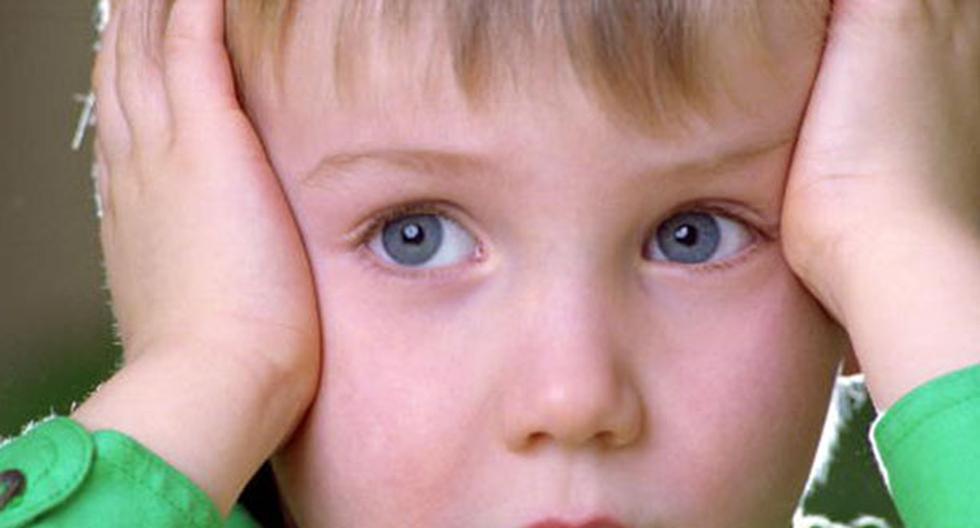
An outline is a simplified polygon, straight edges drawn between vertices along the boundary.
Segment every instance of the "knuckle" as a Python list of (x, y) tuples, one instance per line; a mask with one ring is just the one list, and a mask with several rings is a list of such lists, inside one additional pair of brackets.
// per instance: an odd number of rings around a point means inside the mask
[(934, 0), (875, 0), (876, 8), (881, 10), (884, 14), (900, 17), (921, 18), (929, 13), (931, 5), (935, 4)]
[(198, 46), (196, 40), (190, 35), (178, 30), (169, 30), (163, 38), (163, 54), (166, 61), (180, 60), (184, 57), (194, 52)]
[(105, 89), (105, 84), (107, 81), (109, 66), (106, 64), (107, 60), (104, 54), (106, 52), (99, 52), (93, 65), (90, 78), (93, 89), (96, 93), (102, 93)]
[(111, 92), (110, 85), (114, 82), (116, 75), (116, 65), (114, 59), (107, 50), (103, 50), (98, 53), (92, 67), (90, 75), (91, 86), (96, 94), (100, 96), (106, 96)]
[(142, 94), (143, 90), (143, 85), (141, 76), (138, 68), (131, 64), (127, 64), (121, 61), (119, 70), (116, 75), (115, 80), (117, 95), (124, 106), (132, 104), (134, 98)]
[(847, 0), (841, 3), (840, 9), (849, 11), (868, 24), (883, 23), (896, 29), (907, 30), (921, 28), (931, 20), (931, 0)]
[(148, 168), (160, 166), (164, 160), (168, 159), (168, 149), (164, 143), (156, 142), (143, 141), (134, 143), (132, 150), (132, 157), (133, 163), (139, 173), (133, 180), (141, 181), (149, 177), (145, 173), (151, 172)]

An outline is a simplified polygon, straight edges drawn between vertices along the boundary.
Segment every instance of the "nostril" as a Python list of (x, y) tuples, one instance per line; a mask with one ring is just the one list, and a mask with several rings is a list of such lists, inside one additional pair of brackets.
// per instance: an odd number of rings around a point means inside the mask
[(547, 433), (539, 431), (529, 434), (526, 440), (527, 447), (531, 448), (537, 445), (542, 443), (546, 443), (550, 437)]
[(604, 447), (617, 447), (619, 444), (619, 440), (617, 439), (617, 435), (610, 431), (602, 431), (595, 436), (595, 439), (598, 444)]

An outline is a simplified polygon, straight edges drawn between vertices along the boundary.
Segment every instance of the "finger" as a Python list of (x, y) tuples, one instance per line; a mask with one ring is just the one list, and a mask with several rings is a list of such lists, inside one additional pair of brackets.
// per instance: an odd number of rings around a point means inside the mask
[(126, 0), (122, 11), (116, 49), (118, 68), (118, 91), (122, 107), (130, 127), (132, 137), (141, 148), (167, 143), (170, 118), (169, 104), (166, 95), (160, 61), (160, 46), (165, 18), (164, 2), (160, 0)]
[(106, 163), (113, 164), (130, 150), (129, 126), (118, 98), (116, 74), (116, 47), (119, 24), (118, 2), (113, 2), (109, 22), (101, 37), (101, 42), (92, 74), (92, 83), (96, 98), (96, 131), (98, 139), (103, 145), (103, 154)]
[(176, 0), (172, 8), (165, 36), (164, 53), (166, 83), (177, 127), (186, 126), (207, 116), (239, 108), (234, 91), (234, 82), (229, 58), (224, 43), (224, 0)]

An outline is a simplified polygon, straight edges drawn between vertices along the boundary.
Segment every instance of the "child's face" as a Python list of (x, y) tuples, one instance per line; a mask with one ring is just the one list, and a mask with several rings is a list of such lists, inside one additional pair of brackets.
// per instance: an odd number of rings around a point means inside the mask
[[(319, 3), (309, 1), (299, 8), (297, 34), (308, 40), (287, 52), (285, 94), (252, 95), (250, 107), (301, 226), (317, 281), (323, 321), (325, 364), (318, 400), (275, 466), (286, 503), (301, 526), (368, 527), (523, 527), (548, 518), (580, 523), (600, 516), (634, 528), (785, 527), (807, 475), (837, 365), (847, 341), (788, 270), (776, 239), (783, 188), (795, 136), (818, 60), (815, 44), (796, 42), (793, 27), (769, 32), (781, 83), (747, 57), (732, 56), (742, 109), (724, 106), (692, 133), (653, 138), (616, 126), (573, 81), (550, 80), (520, 93), (501, 91), (490, 111), (470, 111), (449, 80), (425, 89), (393, 79), (373, 81), (373, 95), (356, 104), (339, 104), (310, 72), (326, 70), (329, 44), (318, 40)], [(419, 206), (360, 238), (370, 220), (402, 204)], [(713, 165), (717, 155), (744, 151)], [(676, 225), (657, 229), (673, 216)]]

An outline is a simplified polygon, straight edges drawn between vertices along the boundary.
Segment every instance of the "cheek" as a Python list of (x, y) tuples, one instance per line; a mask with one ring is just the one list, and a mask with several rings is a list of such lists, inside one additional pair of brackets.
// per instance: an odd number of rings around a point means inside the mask
[[(415, 296), (378, 278), (342, 265), (334, 269), (317, 269), (319, 284), (330, 284), (329, 293), (321, 289), (321, 308), (332, 316), (324, 326), (325, 364), (319, 398), (295, 440), (277, 460), (276, 471), (289, 506), (303, 526), (459, 526), (448, 517), (486, 500), (509, 501), (510, 478), (533, 466), (533, 461), (512, 457), (501, 447), (497, 393), (506, 392), (509, 377), (492, 374), (514, 372), (501, 358), (524, 337), (518, 332), (506, 332), (508, 313), (521, 313), (514, 295), (466, 294), (460, 290), (420, 288)], [(775, 251), (738, 271), (699, 281), (660, 281), (646, 289), (633, 289), (616, 320), (630, 374), (642, 394), (646, 431), (621, 474), (621, 496), (660, 504), (664, 526), (753, 528), (784, 525), (798, 499), (818, 438), (836, 366), (847, 340), (793, 277)]]
[(332, 315), (323, 328), (325, 359), (320, 394), (295, 442), (280, 456), (277, 471), (293, 512), (302, 517), (303, 526), (427, 526), (448, 525), (435, 519), (451, 509), (454, 490), (466, 489), (454, 482), (473, 466), (465, 458), (487, 449), (475, 447), (480, 440), (490, 438), (478, 391), (471, 384), (481, 376), (481, 365), (474, 358), (466, 337), (482, 334), (466, 316), (473, 310), (446, 300), (457, 295), (438, 296), (420, 290), (419, 302), (392, 301), (392, 289), (378, 286), (378, 277), (340, 267), (321, 270), (323, 279), (335, 278), (328, 294), (321, 291), (321, 308)]
[[(672, 455), (659, 458), (665, 480), (674, 484), (666, 492), (678, 510), (678, 526), (779, 526), (794, 509), (806, 477), (822, 426), (837, 364), (848, 345), (845, 334), (827, 316), (790, 273), (781, 259), (770, 259), (728, 288), (718, 287), (695, 303), (692, 292), (678, 292), (677, 302), (658, 325), (668, 360), (656, 363), (647, 382), (653, 427), (660, 423), (660, 438), (655, 428), (650, 434), (661, 450)], [(697, 517), (685, 517), (698, 511)]]

